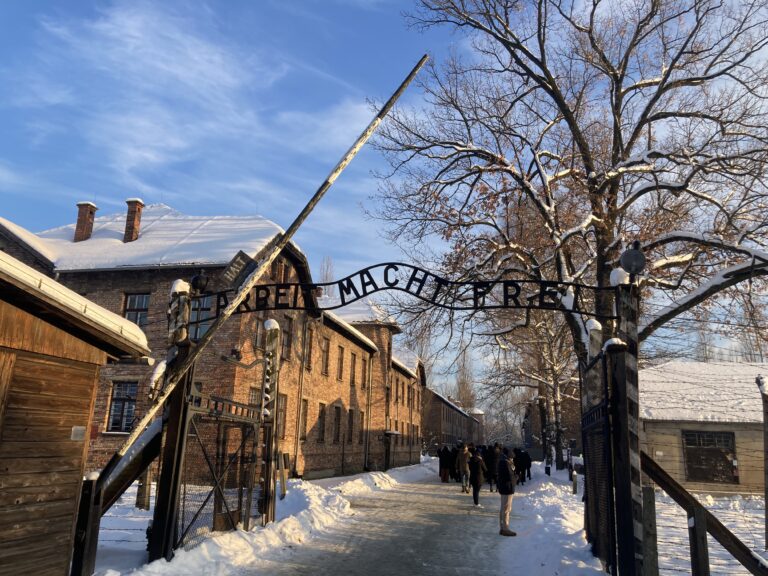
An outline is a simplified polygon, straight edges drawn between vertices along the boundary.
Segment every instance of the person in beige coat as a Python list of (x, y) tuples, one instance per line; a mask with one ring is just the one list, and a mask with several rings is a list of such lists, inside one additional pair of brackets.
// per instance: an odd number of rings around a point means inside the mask
[(461, 447), (457, 457), (457, 467), (458, 473), (462, 480), (462, 491), (468, 493), (470, 492), (469, 477), (470, 473), (469, 464), (469, 460), (471, 456), (468, 446), (466, 444)]

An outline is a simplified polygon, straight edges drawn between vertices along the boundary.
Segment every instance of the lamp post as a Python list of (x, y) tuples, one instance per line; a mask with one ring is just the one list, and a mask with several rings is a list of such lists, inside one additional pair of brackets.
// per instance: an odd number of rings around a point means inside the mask
[[(762, 375), (758, 375), (755, 380), (761, 394), (763, 407), (763, 434), (764, 476), (764, 499), (768, 504), (768, 414), (768, 391), (765, 385), (765, 381)], [(765, 513), (764, 527), (765, 537), (764, 548), (768, 551), (768, 509)]]

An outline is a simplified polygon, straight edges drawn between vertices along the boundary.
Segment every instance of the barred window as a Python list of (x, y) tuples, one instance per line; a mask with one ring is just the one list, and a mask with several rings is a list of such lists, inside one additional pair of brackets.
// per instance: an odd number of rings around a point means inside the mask
[(192, 341), (197, 341), (207, 332), (215, 317), (213, 310), (213, 295), (204, 295), (192, 299), (191, 306), (190, 315), (189, 336)]
[(695, 482), (734, 483), (739, 483), (738, 470), (736, 464), (735, 436), (733, 432), (689, 431), (683, 430), (682, 434), (687, 480)]
[(139, 293), (135, 294), (126, 294), (125, 298), (124, 315), (125, 318), (137, 324), (140, 328), (144, 329), (148, 323), (149, 293)]
[(326, 405), (320, 402), (319, 407), (317, 426), (318, 433), (317, 438), (318, 443), (322, 443), (325, 442), (326, 416)]
[(348, 426), (347, 437), (346, 439), (348, 444), (351, 444), (353, 441), (354, 417), (354, 412), (351, 408), (348, 412)]
[(301, 421), (300, 436), (300, 440), (306, 440), (307, 436), (308, 420), (308, 399), (302, 399), (301, 404), (301, 416), (300, 414)]
[(130, 432), (133, 424), (138, 385), (138, 382), (133, 381), (129, 382), (113, 382), (109, 416), (107, 427), (107, 432)]
[(333, 439), (333, 443), (340, 443), (341, 419), (341, 406), (334, 406), (334, 424)]

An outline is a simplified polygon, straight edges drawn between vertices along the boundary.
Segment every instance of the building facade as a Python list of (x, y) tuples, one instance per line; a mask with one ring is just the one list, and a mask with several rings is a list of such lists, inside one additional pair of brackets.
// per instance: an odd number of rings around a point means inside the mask
[(460, 443), (472, 443), (479, 445), (484, 443), (484, 433), (482, 427), (481, 420), (466, 411), (453, 401), (428, 388), (425, 393), (424, 418), (424, 439), (427, 450), (431, 454), (435, 454), (438, 449), (445, 445), (454, 446)]
[[(274, 407), (281, 452), (289, 455), (292, 474), (300, 476), (329, 476), (418, 462), (421, 428), (421, 403), (423, 372), (418, 365), (408, 366), (392, 354), (392, 337), (399, 331), (393, 323), (373, 317), (371, 303), (361, 303), (354, 314), (342, 308), (335, 313), (319, 311), (314, 292), (296, 292), (296, 308), (235, 314), (219, 331), (197, 360), (193, 384), (203, 393), (254, 405), (260, 404), (264, 339), (263, 322), (270, 317), (280, 324), (282, 336), (279, 390)], [(282, 230), (262, 217), (198, 217), (181, 214), (164, 205), (144, 206), (140, 199), (129, 199), (127, 213), (96, 217), (96, 207), (90, 203), (79, 203), (77, 223), (35, 235), (0, 218), (0, 247), (100, 305), (138, 324), (146, 334), (156, 364), (167, 356), (167, 303), (173, 281), (201, 274), (208, 278), (206, 292), (192, 302), (190, 337), (193, 342), (206, 331), (222, 301), (221, 293), (231, 288), (225, 279), (226, 268), (240, 250), (254, 257)], [(125, 440), (133, 425), (150, 405), (149, 392), (154, 368), (132, 360), (106, 366), (101, 375), (91, 426), (88, 469), (100, 469)], [(261, 284), (312, 283), (308, 263), (298, 247), (290, 243), (282, 252)], [(368, 308), (367, 317), (358, 314)]]
[(639, 371), (641, 434), (641, 448), (676, 480), (689, 490), (711, 493), (762, 493), (764, 489), (764, 475), (763, 408), (761, 394), (755, 381), (758, 376), (768, 376), (768, 364), (735, 362), (674, 362)]

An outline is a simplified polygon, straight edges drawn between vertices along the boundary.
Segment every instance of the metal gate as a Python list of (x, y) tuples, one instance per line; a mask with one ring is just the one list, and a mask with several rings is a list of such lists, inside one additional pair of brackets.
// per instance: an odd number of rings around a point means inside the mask
[(176, 534), (174, 548), (192, 548), (212, 532), (233, 530), (240, 525), (246, 530), (252, 525), (252, 514), (258, 515), (258, 507), (252, 505), (259, 495), (257, 476), (259, 471), (258, 444), (259, 425), (256, 407), (237, 403), (228, 400), (200, 395), (191, 395), (189, 421), (181, 480)]
[(617, 562), (616, 555), (616, 532), (611, 439), (606, 353), (602, 352), (585, 366), (581, 365), (582, 394), (585, 404), (582, 414), (582, 440), (584, 449), (585, 487), (585, 527), (587, 539), (591, 545), (593, 554), (604, 562), (608, 572), (615, 575)]

